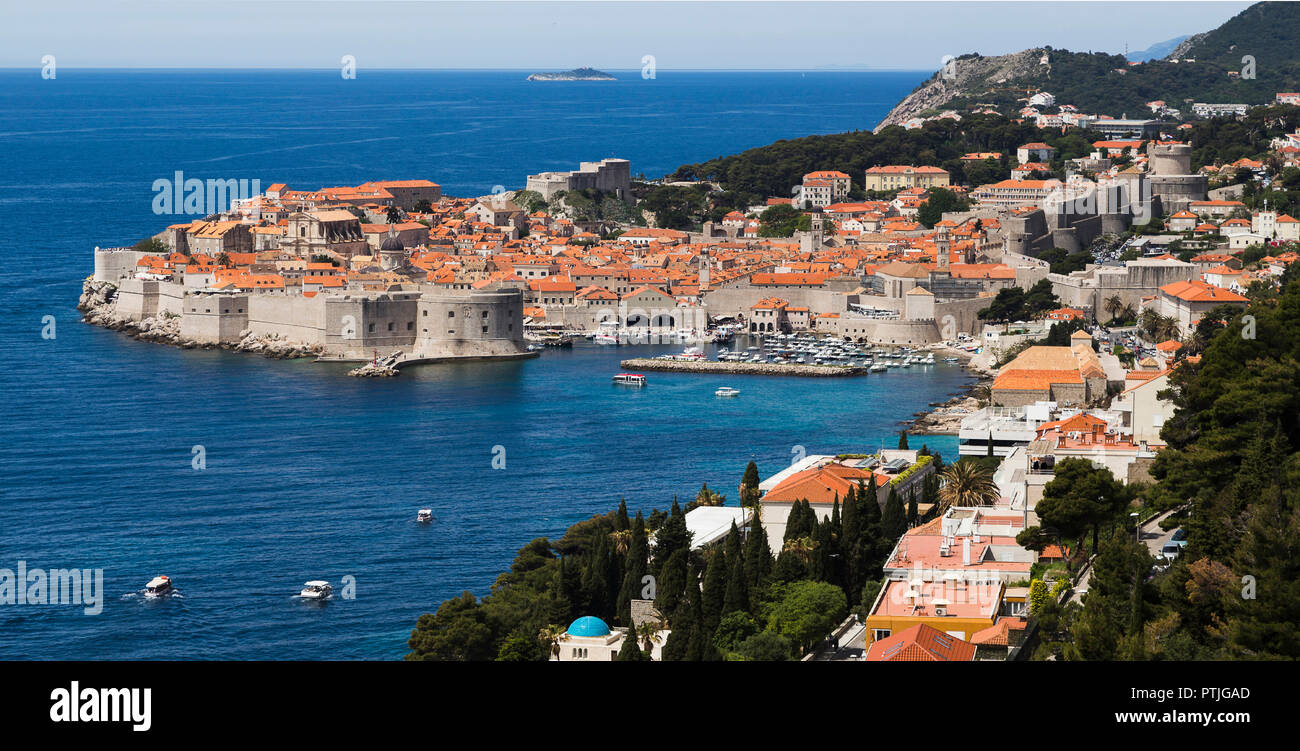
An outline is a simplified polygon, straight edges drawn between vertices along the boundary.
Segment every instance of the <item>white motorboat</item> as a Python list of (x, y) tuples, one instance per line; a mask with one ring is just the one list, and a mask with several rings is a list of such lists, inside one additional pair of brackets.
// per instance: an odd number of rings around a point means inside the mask
[(419, 509), (417, 513), (417, 522), (422, 523), (428, 523), (432, 522), (433, 517), (431, 509), (425, 508), (423, 509)]
[(612, 380), (616, 384), (632, 386), (645, 386), (647, 382), (645, 375), (641, 374), (621, 373), (614, 376)]
[(300, 597), (304, 599), (317, 600), (324, 600), (329, 599), (332, 595), (332, 587), (328, 582), (319, 580), (307, 581), (300, 593)]
[(719, 388), (715, 391), (715, 395), (719, 397), (737, 397), (740, 393), (738, 389), (724, 386)]
[(151, 597), (158, 597), (170, 594), (173, 590), (173, 584), (169, 577), (164, 575), (154, 577), (145, 585), (145, 595)]

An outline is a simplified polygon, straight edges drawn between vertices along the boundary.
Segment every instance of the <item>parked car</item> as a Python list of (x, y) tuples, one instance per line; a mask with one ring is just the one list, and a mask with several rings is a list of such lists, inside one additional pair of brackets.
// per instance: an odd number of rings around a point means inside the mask
[(1160, 556), (1166, 560), (1172, 561), (1178, 557), (1182, 550), (1182, 546), (1175, 542), (1166, 542), (1160, 552)]
[(1169, 542), (1179, 545), (1180, 549), (1187, 547), (1187, 535), (1184, 529), (1180, 527), (1172, 535)]

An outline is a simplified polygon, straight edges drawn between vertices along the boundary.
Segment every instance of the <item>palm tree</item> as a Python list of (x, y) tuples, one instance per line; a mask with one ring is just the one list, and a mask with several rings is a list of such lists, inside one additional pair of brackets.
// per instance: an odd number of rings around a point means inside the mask
[(654, 644), (662, 640), (660, 633), (662, 629), (662, 623), (651, 620), (647, 620), (636, 626), (635, 631), (635, 635), (642, 644), (643, 653), (648, 661), (653, 651)]
[(566, 630), (562, 625), (549, 624), (541, 629), (538, 636), (540, 642), (547, 647), (551, 656), (558, 660), (560, 653), (560, 647), (559, 643), (565, 638)]
[(608, 534), (618, 554), (625, 556), (630, 546), (631, 534), (631, 530), (618, 530)]
[(1103, 308), (1106, 312), (1110, 314), (1110, 320), (1114, 321), (1117, 315), (1125, 306), (1123, 301), (1119, 295), (1116, 294), (1111, 296), (1104, 301)]
[(786, 541), (783, 550), (795, 554), (800, 560), (806, 564), (813, 551), (816, 549), (817, 545), (809, 535)]
[(944, 482), (939, 491), (940, 508), (946, 508), (951, 506), (964, 507), (993, 505), (1000, 497), (1000, 493), (989, 472), (973, 462), (963, 461), (949, 466), (942, 474)]
[(971, 396), (976, 399), (979, 406), (984, 407), (988, 405), (992, 402), (992, 393), (990, 384), (981, 383), (972, 388), (971, 392)]
[(721, 506), (725, 505), (725, 496), (709, 489), (706, 482), (695, 498), (697, 506)]
[(1135, 320), (1137, 316), (1137, 312), (1135, 308), (1132, 304), (1126, 304), (1121, 311), (1122, 316), (1122, 320), (1127, 321)]

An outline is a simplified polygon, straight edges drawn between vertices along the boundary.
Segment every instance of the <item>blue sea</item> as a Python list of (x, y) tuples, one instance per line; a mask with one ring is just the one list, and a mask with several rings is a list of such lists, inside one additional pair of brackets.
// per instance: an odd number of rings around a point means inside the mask
[[(704, 482), (733, 498), (746, 462), (753, 459), (765, 477), (785, 467), (797, 453), (862, 451), (896, 444), (898, 423), (969, 382), (963, 371), (947, 364), (852, 379), (745, 378), (653, 373), (642, 391), (611, 385), (620, 357), (678, 350), (679, 346), (600, 348), (587, 344), (516, 363), (442, 365), (413, 369), (394, 380), (351, 380), (340, 367), (149, 344), (81, 323), (75, 305), (95, 247), (130, 244), (180, 219), (152, 214), (153, 182), (182, 170), (186, 177), (259, 180), (309, 188), (388, 178), (430, 178), (454, 196), (521, 187), (525, 174), (612, 156), (631, 159), (633, 172), (658, 177), (678, 166), (792, 137), (871, 128), (925, 73), (676, 73), (661, 70), (654, 81), (626, 71), (614, 83), (526, 83), (526, 72), (366, 72), (345, 81), (334, 71), (60, 71), (52, 81), (33, 71), (0, 71), (0, 225), (5, 228), (0, 300), (6, 332), (0, 375), (5, 431), (0, 446), (0, 568), (102, 568), (106, 602), (97, 616), (74, 606), (0, 605), (0, 659), (400, 659), (417, 617), (465, 589), (481, 596), (529, 539), (559, 536), (573, 522), (613, 509), (621, 498), (647, 512), (693, 496)], [(355, 597), (313, 607), (294, 598), (307, 579), (354, 582)], [(182, 597), (149, 601), (138, 593), (158, 573), (172, 576)], [(951, 458), (956, 439), (930, 436), (922, 440)], [(714, 397), (720, 384), (741, 389), (738, 400)], [(414, 523), (420, 507), (433, 508), (434, 524)]]

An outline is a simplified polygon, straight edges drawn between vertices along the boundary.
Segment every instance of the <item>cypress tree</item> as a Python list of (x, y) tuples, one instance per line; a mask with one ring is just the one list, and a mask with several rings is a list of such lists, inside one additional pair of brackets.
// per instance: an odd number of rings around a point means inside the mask
[(669, 516), (655, 535), (655, 544), (649, 572), (657, 577), (661, 575), (664, 564), (672, 555), (679, 551), (688, 551), (690, 546), (690, 534), (686, 527), (685, 514), (675, 498)]
[(603, 619), (608, 618), (613, 614), (609, 612), (613, 603), (610, 595), (611, 581), (609, 577), (610, 546), (608, 535), (602, 530), (597, 536), (583, 573), (582, 587), (586, 604), (585, 611)]
[(741, 537), (738, 529), (733, 519), (731, 527), (725, 542), (725, 548), (724, 552), (728, 562), (733, 562), (740, 558), (742, 549)]
[(616, 661), (646, 661), (646, 657), (644, 656), (637, 643), (638, 639), (634, 631), (629, 630), (617, 655)]
[(715, 550), (706, 567), (704, 576), (702, 596), (702, 621), (707, 632), (711, 635), (717, 628), (723, 612), (727, 585), (728, 566), (724, 550), (720, 547)]
[(842, 578), (850, 606), (855, 605), (861, 589), (862, 552), (861, 519), (859, 509), (857, 488), (851, 486), (845, 498), (841, 524), (841, 533), (839, 544), (843, 562), (842, 571)]
[(907, 434), (906, 430), (901, 431), (897, 448), (900, 450), (906, 450), (909, 448), (908, 443)]
[(621, 498), (615, 517), (614, 527), (615, 531), (624, 531), (630, 529), (630, 520), (628, 514), (627, 507), (625, 499)]
[(760, 480), (755, 462), (751, 460), (746, 467), (739, 490), (740, 503), (742, 507), (754, 506), (758, 504), (760, 496), (759, 486)]
[(727, 581), (727, 585), (722, 612), (724, 616), (729, 613), (737, 611), (748, 612), (749, 608), (748, 588), (743, 556), (737, 553), (731, 563), (731, 570)]
[(760, 507), (755, 506), (744, 546), (744, 567), (747, 579), (747, 589), (751, 599), (755, 597), (770, 573), (773, 562), (766, 532), (762, 526), (760, 516)]
[(679, 599), (686, 585), (688, 565), (688, 554), (686, 550), (678, 549), (665, 563), (660, 574), (657, 578), (656, 587), (655, 607), (661, 613), (671, 613), (677, 608)]
[(917, 523), (918, 517), (918, 504), (914, 486), (909, 492), (909, 498), (907, 508), (907, 522), (909, 526), (913, 526)]
[(902, 502), (897, 493), (895, 488), (891, 487), (881, 521), (881, 537), (883, 542), (891, 546), (907, 529), (907, 520)]
[[(648, 544), (644, 518), (639, 510), (631, 526), (631, 537), (626, 558), (625, 572), (616, 607), (621, 619), (630, 615), (630, 600), (641, 599), (642, 581), (647, 572)], [(630, 625), (630, 619), (623, 625)]]

